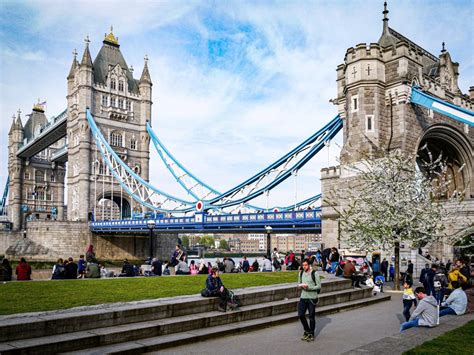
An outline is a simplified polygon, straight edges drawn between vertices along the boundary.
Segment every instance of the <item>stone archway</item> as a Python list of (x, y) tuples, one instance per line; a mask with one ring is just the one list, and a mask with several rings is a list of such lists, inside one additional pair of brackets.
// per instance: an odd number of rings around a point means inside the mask
[(464, 136), (464, 135), (451, 126), (439, 124), (430, 127), (421, 138), (418, 147), (418, 159), (426, 161), (430, 160), (429, 154), (430, 152), (434, 160), (441, 155), (446, 162), (447, 168), (446, 177), (450, 180), (449, 184), (446, 198), (450, 197), (455, 193), (459, 193), (463, 192), (467, 198), (473, 195), (473, 189), (472, 185), (473, 175), (473, 149), (471, 145)]
[(118, 195), (115, 192), (112, 196), (112, 192), (106, 192), (102, 195), (98, 196), (97, 200), (97, 204), (96, 219), (127, 219), (131, 217), (131, 206), (129, 201), (127, 197)]

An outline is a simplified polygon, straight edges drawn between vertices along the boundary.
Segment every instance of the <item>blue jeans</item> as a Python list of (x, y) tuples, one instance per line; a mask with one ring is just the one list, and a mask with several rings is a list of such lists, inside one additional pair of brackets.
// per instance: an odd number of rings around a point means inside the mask
[[(315, 320), (315, 311), (317, 299), (303, 299), (301, 298), (298, 305), (298, 315), (303, 326), (305, 333), (310, 334), (314, 336), (316, 323)], [(306, 317), (306, 310), (308, 310), (310, 323), (309, 326)]]
[(414, 320), (406, 322), (401, 325), (400, 332), (402, 332), (410, 328), (415, 327), (419, 327), (419, 321), (418, 319), (414, 319)]
[(332, 272), (333, 273), (335, 272), (338, 264), (338, 262), (331, 262), (331, 266)]
[(445, 308), (441, 310), (440, 311), (439, 316), (441, 317), (447, 315), (456, 315), (456, 313), (452, 308), (448, 307)]

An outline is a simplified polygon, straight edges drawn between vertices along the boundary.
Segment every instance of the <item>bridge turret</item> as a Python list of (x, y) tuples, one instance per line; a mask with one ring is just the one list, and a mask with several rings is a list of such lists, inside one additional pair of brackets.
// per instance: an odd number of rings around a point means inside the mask
[(148, 67), (148, 56), (146, 55), (144, 59), (144, 66), (139, 83), (139, 87), (141, 102), (141, 120), (143, 123), (149, 121), (151, 122), (151, 116), (152, 94), (152, 83)]
[(22, 228), (21, 211), (21, 206), (23, 187), (23, 168), (24, 162), (16, 154), (23, 142), (24, 133), (21, 118), (21, 111), (18, 110), (17, 116), (13, 115), (13, 121), (9, 133), (8, 140), (9, 148), (8, 163), (9, 187), (8, 206), (9, 204), (8, 215), (9, 219), (13, 224), (13, 229), (18, 230)]

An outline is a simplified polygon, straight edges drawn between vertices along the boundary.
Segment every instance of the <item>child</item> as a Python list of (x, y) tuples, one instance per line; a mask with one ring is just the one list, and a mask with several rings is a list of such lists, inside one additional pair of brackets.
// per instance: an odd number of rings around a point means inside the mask
[(394, 279), (395, 271), (393, 264), (390, 264), (389, 271), (389, 275), (390, 281), (392, 281), (393, 283)]
[(84, 278), (85, 271), (86, 267), (86, 262), (84, 259), (84, 255), (80, 255), (80, 257), (78, 261), (78, 278)]
[(410, 318), (410, 310), (413, 304), (416, 308), (416, 298), (413, 291), (411, 282), (405, 282), (403, 286), (404, 287), (403, 298), (403, 315), (405, 316), (406, 322), (408, 322)]

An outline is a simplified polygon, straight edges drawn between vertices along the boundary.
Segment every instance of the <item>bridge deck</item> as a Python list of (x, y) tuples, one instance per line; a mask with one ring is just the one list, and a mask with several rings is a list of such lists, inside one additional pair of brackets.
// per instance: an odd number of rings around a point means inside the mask
[[(196, 213), (195, 216), (185, 217), (177, 217), (153, 219), (155, 222), (154, 232), (179, 233), (206, 232), (223, 232), (242, 233), (253, 232), (266, 233), (266, 227), (270, 226), (272, 232), (290, 232), (295, 233), (300, 231), (320, 233), (321, 229), (321, 216), (319, 210), (307, 210), (305, 211), (271, 212), (238, 214), (214, 215), (210, 215), (203, 213)], [(90, 230), (94, 233), (100, 233), (141, 234), (149, 232), (148, 223), (149, 219), (130, 219), (126, 220), (95, 221), (90, 223)]]

